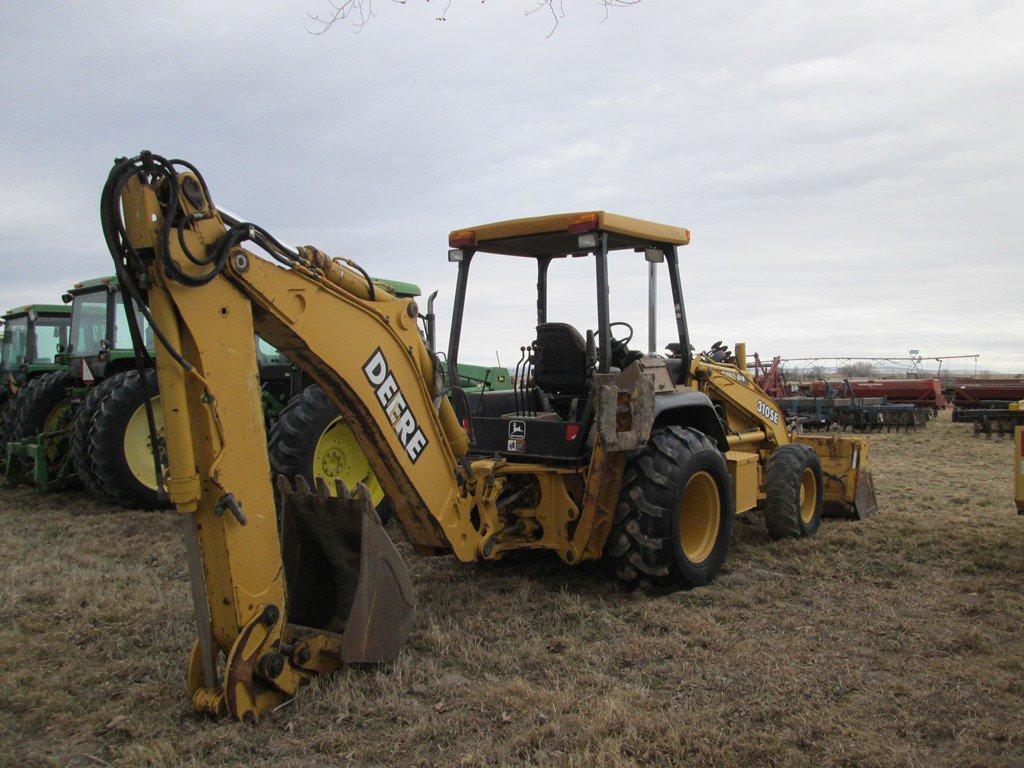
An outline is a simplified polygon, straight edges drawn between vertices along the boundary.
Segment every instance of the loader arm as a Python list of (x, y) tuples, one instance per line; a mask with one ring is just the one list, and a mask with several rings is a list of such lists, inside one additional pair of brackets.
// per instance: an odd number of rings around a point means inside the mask
[(731, 446), (757, 444), (764, 444), (773, 448), (791, 442), (781, 410), (772, 398), (756, 384), (753, 376), (746, 370), (745, 363), (738, 365), (714, 362), (702, 356), (696, 356), (690, 368), (693, 383), (713, 401), (723, 406), (728, 440)]
[[(793, 442), (805, 444), (814, 449), (822, 465), (824, 481), (823, 496), (826, 515), (861, 518), (871, 514), (878, 508), (869, 464), (869, 442), (864, 438), (852, 436), (791, 434), (787, 428), (784, 412), (771, 396), (758, 385), (746, 366), (745, 344), (736, 344), (735, 363), (715, 362), (705, 355), (695, 357), (691, 366), (691, 374), (693, 383), (721, 408), (730, 451), (726, 455), (735, 474), (739, 471), (733, 464), (742, 453), (758, 454), (762, 461), (747, 466), (760, 468), (775, 449)], [(763, 472), (759, 469), (760, 476), (757, 481), (758, 498), (763, 500)], [(737, 483), (741, 476), (736, 474)]]
[[(255, 716), (293, 694), (307, 679), (345, 663), (393, 659), (410, 629), (413, 598), (405, 566), (374, 513), (365, 489), (339, 489), (338, 498), (278, 479), (280, 507), (275, 502), (263, 423), (254, 332), (274, 345), (322, 387), (344, 415), (396, 509), (396, 517), (416, 549), (424, 553), (454, 552), (469, 560), (476, 542), (459, 533), (468, 520), (471, 499), (462, 491), (466, 476), (459, 463), (468, 442), (436, 380), (433, 360), (418, 331), (416, 304), (372, 285), (358, 265), (328, 258), (314, 248), (288, 249), (259, 228), (220, 215), (203, 181), (192, 166), (145, 153), (114, 165), (101, 202), (105, 232), (126, 296), (139, 304), (157, 338), (155, 363), (166, 426), (166, 490), (183, 519), (198, 633), (189, 673), (190, 692), (197, 709), (241, 718)], [(274, 264), (241, 245), (255, 242), (281, 264)], [(132, 332), (138, 356), (146, 354), (137, 326)]]

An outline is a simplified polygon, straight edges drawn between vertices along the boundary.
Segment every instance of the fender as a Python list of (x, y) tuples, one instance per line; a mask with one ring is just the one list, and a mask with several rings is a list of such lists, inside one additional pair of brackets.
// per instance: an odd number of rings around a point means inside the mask
[(654, 399), (654, 412), (655, 426), (667, 424), (695, 428), (712, 439), (723, 453), (729, 450), (724, 428), (711, 401), (707, 395), (697, 390), (687, 392), (674, 392), (656, 395)]

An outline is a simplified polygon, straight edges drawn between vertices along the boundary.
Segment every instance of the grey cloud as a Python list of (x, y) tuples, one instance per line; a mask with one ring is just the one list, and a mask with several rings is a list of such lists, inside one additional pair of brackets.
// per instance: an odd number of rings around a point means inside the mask
[[(445, 313), (455, 277), (445, 258), (447, 230), (489, 220), (568, 209), (606, 208), (689, 226), (695, 239), (683, 252), (688, 308), (698, 342), (745, 339), (764, 354), (897, 354), (910, 346), (931, 352), (981, 352), (983, 367), (1024, 369), (1024, 328), (1018, 311), (1024, 268), (1020, 267), (1024, 116), (1024, 5), (1010, 2), (728, 2), (708, 4), (647, 0), (599, 25), (582, 2), (550, 40), (540, 20), (523, 18), (520, 3), (460, 3), (444, 25), (413, 5), (385, 9), (359, 36), (342, 27), (315, 39), (302, 30), (304, 5), (267, 3), (7, 4), (0, 13), (1, 76), (0, 304), (53, 298), (75, 280), (109, 271), (95, 214), (99, 190), (112, 157), (145, 147), (191, 159), (204, 170), (216, 199), (294, 242), (308, 242), (358, 258), (372, 271), (441, 289)], [(514, 350), (527, 341), (531, 298), (501, 285), (480, 285), (481, 297), (501, 297), (501, 311), (469, 328), (466, 348)], [(624, 319), (642, 321), (641, 286), (620, 283)], [(584, 288), (564, 300), (566, 316), (585, 317), (592, 299)]]

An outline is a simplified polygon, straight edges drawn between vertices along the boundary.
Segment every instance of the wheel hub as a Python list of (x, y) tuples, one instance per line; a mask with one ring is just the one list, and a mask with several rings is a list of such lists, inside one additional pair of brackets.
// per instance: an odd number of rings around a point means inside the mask
[(679, 510), (679, 533), (680, 543), (684, 553), (691, 562), (697, 564), (701, 563), (709, 557), (714, 549), (719, 532), (721, 505), (718, 487), (713, 476), (706, 471), (698, 471), (691, 476), (684, 491)]

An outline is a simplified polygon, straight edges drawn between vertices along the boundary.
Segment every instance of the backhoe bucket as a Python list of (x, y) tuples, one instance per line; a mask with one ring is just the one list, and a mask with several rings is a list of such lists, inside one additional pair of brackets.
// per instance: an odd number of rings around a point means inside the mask
[(410, 577), (404, 561), (384, 529), (374, 509), (367, 487), (360, 482), (351, 495), (340, 480), (333, 496), (321, 479), (313, 492), (303, 477), (297, 477), (294, 490), (282, 475), (276, 480), (280, 496), (282, 550), (286, 585), (287, 621), (298, 635), (309, 629), (341, 634), (340, 653), (342, 663), (377, 663), (395, 660), (411, 631), (415, 604)]

